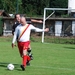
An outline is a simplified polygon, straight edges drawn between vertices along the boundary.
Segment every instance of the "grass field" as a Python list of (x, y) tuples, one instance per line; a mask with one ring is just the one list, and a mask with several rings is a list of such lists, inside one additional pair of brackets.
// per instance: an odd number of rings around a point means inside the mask
[[(35, 42), (31, 42), (32, 47), (32, 51), (34, 59), (34, 60), (31, 61), (31, 65), (26, 67), (26, 70), (24, 71), (22, 71), (20, 67), (21, 61), (21, 57), (20, 59), (19, 53), (17, 48), (16, 46), (13, 50), (11, 47), (11, 38), (0, 38), (0, 75), (75, 75), (75, 45), (67, 44), (56, 44), (52, 43), (48, 44), (49, 43), (43, 43), (45, 44), (38, 42), (39, 43)], [(11, 63), (15, 65), (15, 69), (12, 71), (7, 70), (7, 66), (10, 62)]]

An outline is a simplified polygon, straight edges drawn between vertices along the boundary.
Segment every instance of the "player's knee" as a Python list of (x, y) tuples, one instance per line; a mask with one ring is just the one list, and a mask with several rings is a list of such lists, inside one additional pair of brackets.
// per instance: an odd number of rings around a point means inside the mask
[(23, 54), (24, 56), (27, 55), (27, 50), (23, 50)]
[(30, 54), (31, 50), (29, 47), (27, 51), (28, 52), (29, 52)]

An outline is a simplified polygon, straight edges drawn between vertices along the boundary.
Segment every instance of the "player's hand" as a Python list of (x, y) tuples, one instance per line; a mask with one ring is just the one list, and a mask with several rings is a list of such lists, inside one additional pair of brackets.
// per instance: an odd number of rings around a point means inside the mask
[(13, 49), (15, 45), (16, 47), (16, 45), (12, 43), (12, 47)]
[(48, 32), (49, 30), (49, 28), (47, 28), (46, 27), (45, 32)]

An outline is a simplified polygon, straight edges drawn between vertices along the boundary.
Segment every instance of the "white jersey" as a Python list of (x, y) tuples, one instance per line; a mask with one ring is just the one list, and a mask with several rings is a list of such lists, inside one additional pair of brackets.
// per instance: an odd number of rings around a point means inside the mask
[[(30, 36), (31, 30), (34, 30), (36, 32), (43, 32), (45, 30), (34, 27), (31, 23), (29, 26), (26, 30), (21, 37), (20, 36), (23, 31), (25, 27), (26, 26), (24, 26), (20, 24), (20, 25), (17, 26), (15, 30), (15, 33), (14, 34), (12, 43), (16, 43), (14, 42), (20, 37), (21, 38), (17, 41), (22, 42), (26, 42), (30, 40)], [(28, 25), (28, 24), (27, 23), (27, 25)]]

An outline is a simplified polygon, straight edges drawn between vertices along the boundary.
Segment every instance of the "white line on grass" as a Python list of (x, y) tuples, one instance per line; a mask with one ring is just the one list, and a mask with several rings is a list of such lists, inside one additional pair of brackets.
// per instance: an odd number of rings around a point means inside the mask
[(32, 67), (41, 68), (49, 69), (53, 69), (64, 70), (74, 70), (75, 72), (75, 69), (73, 68), (64, 68), (52, 67), (48, 66), (50, 67), (44, 66), (37, 66), (31, 65)]

